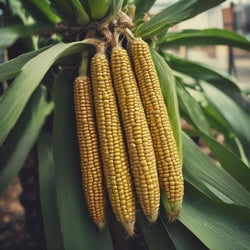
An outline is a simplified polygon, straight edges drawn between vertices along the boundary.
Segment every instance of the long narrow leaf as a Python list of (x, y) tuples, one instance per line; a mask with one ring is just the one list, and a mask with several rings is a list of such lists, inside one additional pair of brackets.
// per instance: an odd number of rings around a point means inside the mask
[(170, 6), (166, 8), (162, 11), (154, 16), (146, 23), (140, 26), (135, 30), (135, 34), (144, 38), (149, 38), (159, 33), (180, 22), (191, 18), (225, 1), (226, 0), (212, 0), (208, 1), (198, 0), (179, 0), (179, 1)]
[(197, 80), (202, 80), (206, 81), (223, 90), (224, 91), (236, 93), (240, 93), (240, 88), (238, 87), (238, 83), (236, 79), (222, 71), (219, 71), (219, 70), (205, 64), (196, 62), (186, 59), (180, 57), (169, 53), (163, 52), (164, 57), (167, 61), (172, 69), (173, 69), (177, 71), (190, 76)]
[(31, 59), (39, 54), (45, 50), (49, 48), (47, 47), (43, 48), (41, 48), (41, 49), (26, 53), (23, 54), (17, 57), (16, 58), (1, 64), (0, 65), (0, 81), (9, 79), (14, 78), (21, 72), (21, 69), (24, 65), (26, 63)]
[(0, 38), (1, 36), (0, 43), (0, 50), (4, 49), (10, 46), (18, 39), (33, 35), (38, 32), (44, 30), (45, 30), (52, 26), (47, 23), (36, 23), (28, 25), (22, 24), (18, 24), (10, 26), (5, 27), (0, 29)]
[(157, 221), (157, 223), (153, 224), (150, 225), (143, 214), (141, 212), (137, 212), (137, 223), (140, 228), (147, 243), (148, 249), (151, 250), (157, 249), (158, 250), (163, 250), (167, 248), (167, 249), (172, 250), (176, 249), (171, 239), (168, 234), (167, 230), (166, 230), (161, 222), (162, 221)]
[(166, 229), (175, 246), (175, 249), (182, 250), (191, 250), (196, 249), (203, 250), (207, 250), (207, 247), (187, 228), (181, 223), (178, 220), (173, 223), (167, 223), (167, 219), (165, 219), (161, 216), (160, 215), (160, 219), (162, 223)]
[(70, 77), (70, 71), (65, 71), (58, 77), (56, 85), (56, 92), (53, 142), (54, 148), (55, 179), (56, 183), (59, 214), (61, 223), (61, 227), (65, 249), (69, 250), (72, 249), (86, 250), (93, 249), (99, 249), (108, 250), (112, 249), (112, 244), (108, 229), (106, 228), (103, 232), (99, 232), (97, 227), (93, 221), (91, 220), (84, 201), (81, 182), (81, 175), (79, 159), (79, 153), (77, 145), (77, 141), (75, 128), (75, 124), (73, 100), (73, 77)]
[(200, 137), (204, 139), (208, 147), (209, 147), (213, 154), (221, 164), (222, 167), (235, 179), (250, 192), (250, 170), (248, 166), (232, 152), (218, 142), (216, 140), (200, 131), (195, 131), (188, 134), (191, 135), (195, 135)]
[(179, 102), (180, 111), (186, 120), (190, 122), (193, 126), (206, 134), (211, 135), (211, 129), (208, 121), (199, 103), (191, 96), (178, 79), (176, 79), (177, 86), (177, 90)]
[(249, 152), (250, 144), (250, 138), (249, 129), (250, 119), (250, 115), (246, 112), (237, 104), (220, 90), (204, 82), (201, 85), (208, 99), (213, 106), (219, 111), (221, 115), (227, 122), (230, 127), (237, 136), (238, 136), (242, 143), (245, 149), (246, 157), (247, 155), (248, 160), (250, 160), (250, 150)]
[(53, 157), (53, 148), (52, 139), (51, 135), (47, 134), (42, 134), (38, 139), (37, 148), (38, 152), (39, 170), (39, 177), (40, 195), (42, 211), (43, 218), (43, 222), (46, 240), (46, 244), (47, 250), (64, 250), (61, 229), (61, 225), (59, 219), (58, 209), (57, 204), (57, 198), (55, 182), (55, 175)]
[(250, 41), (244, 37), (232, 31), (221, 29), (212, 28), (214, 29), (194, 30), (185, 30), (178, 32), (168, 32), (163, 36), (159, 38), (158, 43), (161, 47), (161, 48), (165, 49), (169, 48), (173, 46), (195, 46), (206, 45), (204, 46), (213, 45), (226, 45), (250, 51)]
[(48, 114), (52, 111), (53, 105), (52, 103), (47, 101), (47, 92), (43, 87), (39, 87), (34, 93), (31, 98), (26, 107), (15, 126), (0, 149), (0, 194), (4, 191), (8, 185), (18, 173), (27, 156), (34, 144)]
[(250, 194), (245, 188), (223, 169), (216, 165), (208, 156), (204, 154), (201, 150), (187, 135), (183, 133), (183, 141), (184, 163), (184, 168), (183, 168), (185, 180), (192, 184), (197, 189), (205, 194), (212, 199), (217, 200), (221, 200), (228, 203), (233, 203), (241, 206), (250, 207)]
[(234, 206), (236, 205), (229, 205), (221, 203), (217, 203), (193, 189), (187, 186), (184, 200), (182, 212), (180, 216), (180, 221), (190, 230), (210, 249), (218, 250), (241, 249), (249, 249), (250, 221), (250, 210), (245, 208)]
[(149, 11), (156, 1), (157, 0), (146, 0), (148, 1), (142, 0), (137, 0), (135, 1), (136, 11), (135, 15), (136, 19), (143, 17), (148, 11)]
[(51, 47), (30, 60), (22, 67), (22, 71), (16, 78), (9, 88), (3, 94), (0, 99), (0, 125), (1, 129), (0, 134), (0, 145), (2, 144), (9, 132), (12, 128), (20, 115), (33, 92), (35, 90), (50, 67), (57, 59), (68, 54), (82, 51), (87, 45), (83, 42), (75, 42), (67, 44), (60, 43)]
[(248, 161), (242, 145), (240, 141), (233, 131), (230, 128), (226, 121), (215, 108), (209, 103), (206, 104), (208, 105), (202, 106), (203, 111), (207, 118), (211, 127), (216, 130), (223, 134), (226, 143), (232, 150), (243, 162), (247, 163)]
[(60, 22), (60, 19), (51, 9), (49, 1), (33, 0), (22, 0), (22, 4), (23, 4), (25, 8), (37, 22), (48, 22), (48, 21), (54, 24)]

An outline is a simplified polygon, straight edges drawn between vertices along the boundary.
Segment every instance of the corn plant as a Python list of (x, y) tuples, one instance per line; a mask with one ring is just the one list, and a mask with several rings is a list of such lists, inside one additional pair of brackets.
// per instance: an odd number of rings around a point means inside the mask
[[(156, 1), (124, 0), (107, 0), (103, 1), (85, 0), (2, 0), (4, 26), (0, 30), (0, 48), (8, 52), (9, 59), (0, 65), (1, 96), (0, 101), (0, 190), (2, 194), (21, 169), (32, 149), (38, 160), (39, 184), (46, 246), (48, 250), (66, 249), (130, 249), (138, 241), (142, 241), (145, 249), (245, 249), (249, 248), (250, 220), (250, 174), (249, 97), (235, 78), (209, 65), (178, 56), (170, 50), (182, 46), (224, 45), (250, 51), (250, 41), (232, 31), (217, 29), (171, 31), (171, 27), (222, 3), (225, 0), (180, 0), (171, 5), (167, 0), (164, 8), (156, 14), (150, 12)], [(197, 137), (211, 150), (211, 155), (205, 154), (196, 142)], [(216, 133), (224, 137), (223, 143), (216, 141)]]

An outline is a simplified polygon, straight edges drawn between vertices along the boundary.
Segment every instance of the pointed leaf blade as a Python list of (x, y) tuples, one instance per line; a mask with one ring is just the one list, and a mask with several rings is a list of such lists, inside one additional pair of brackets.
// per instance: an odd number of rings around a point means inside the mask
[(51, 112), (53, 108), (53, 104), (47, 101), (47, 92), (43, 87), (39, 87), (33, 94), (24, 111), (17, 122), (15, 126), (0, 149), (0, 194), (6, 189), (8, 185), (18, 173), (21, 167), (27, 156), (34, 144), (39, 134), (47, 116)]
[(191, 18), (225, 1), (226, 0), (211, 0), (206, 2), (199, 0), (188, 0), (190, 1), (183, 0), (179, 0), (179, 1), (170, 6), (166, 8), (162, 11), (154, 16), (146, 23), (140, 26), (135, 30), (135, 34), (145, 39), (153, 36), (159, 33), (180, 22)]
[(48, 250), (64, 250), (62, 235), (61, 230), (61, 226), (59, 218), (57, 203), (57, 196), (55, 182), (55, 175), (53, 157), (53, 146), (52, 139), (51, 135), (43, 133), (38, 139), (37, 148), (38, 152), (39, 172), (39, 177), (40, 195), (42, 211), (43, 219), (44, 230), (46, 239), (46, 246)]
[(53, 46), (38, 55), (30, 60), (22, 67), (22, 71), (16, 78), (9, 88), (4, 93), (0, 98), (0, 125), (1, 129), (0, 134), (0, 145), (2, 144), (9, 132), (12, 128), (20, 115), (33, 92), (35, 90), (50, 67), (57, 59), (68, 54), (82, 51), (87, 45), (83, 42), (74, 42), (69, 44), (60, 43)]

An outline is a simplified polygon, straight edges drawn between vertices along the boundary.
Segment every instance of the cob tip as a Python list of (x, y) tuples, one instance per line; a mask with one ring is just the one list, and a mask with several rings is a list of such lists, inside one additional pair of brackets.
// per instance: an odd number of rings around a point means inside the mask
[(147, 218), (149, 222), (153, 223), (157, 220), (158, 216), (158, 212), (159, 214), (158, 210), (159, 209), (156, 210), (151, 213), (146, 215), (146, 219)]
[(105, 222), (103, 221), (99, 221), (95, 220), (95, 222), (100, 231), (101, 232), (102, 232), (105, 226)]
[(135, 221), (131, 221), (127, 222), (122, 222), (122, 224), (127, 234), (128, 239), (129, 237), (133, 237), (135, 234), (135, 232), (134, 227)]
[(178, 201), (174, 202), (171, 202), (167, 199), (166, 192), (165, 193), (162, 189), (161, 194), (163, 205), (165, 209), (168, 219), (169, 222), (174, 222), (178, 217), (182, 208), (182, 199)]
[(174, 222), (179, 216), (182, 206), (182, 201), (176, 201), (178, 202), (170, 203), (171, 211), (168, 215), (168, 221), (170, 222)]

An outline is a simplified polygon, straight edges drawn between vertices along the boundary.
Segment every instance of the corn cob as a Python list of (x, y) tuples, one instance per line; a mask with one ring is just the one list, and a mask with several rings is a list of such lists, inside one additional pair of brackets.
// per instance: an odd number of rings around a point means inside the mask
[(123, 134), (115, 95), (112, 82), (109, 63), (106, 57), (102, 52), (98, 52), (91, 60), (91, 73), (93, 88), (95, 108), (101, 148), (102, 157), (104, 166), (104, 172), (106, 183), (106, 185), (112, 207), (117, 219), (124, 227), (129, 236), (134, 235), (135, 211), (136, 213), (135, 200), (133, 189), (132, 181), (130, 173), (128, 158), (126, 151), (125, 143)]
[(134, 66), (139, 88), (141, 95), (153, 141), (156, 157), (160, 184), (160, 188), (165, 191), (172, 211), (169, 215), (169, 220), (172, 221), (177, 217), (181, 209), (184, 189), (181, 163), (179, 158), (176, 144), (169, 119), (167, 109), (165, 105), (160, 85), (155, 67), (151, 57), (149, 48), (147, 43), (140, 38), (135, 38), (131, 44), (131, 50)]
[(118, 46), (113, 48), (111, 56), (112, 74), (123, 123), (127, 142), (129, 155), (136, 192), (142, 210), (150, 222), (153, 222), (157, 219), (160, 201), (160, 192), (157, 171), (156, 162), (153, 145), (144, 110), (135, 78), (130, 62), (129, 57), (126, 50)]
[(84, 194), (88, 209), (91, 217), (97, 225), (100, 230), (104, 229), (106, 217), (106, 203), (101, 163), (99, 151), (97, 131), (95, 125), (94, 111), (90, 80), (87, 76), (79, 76), (75, 79), (74, 86), (74, 97), (76, 120), (78, 140), (80, 152), (81, 168), (83, 187)]

